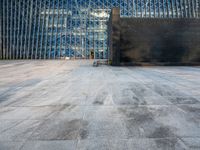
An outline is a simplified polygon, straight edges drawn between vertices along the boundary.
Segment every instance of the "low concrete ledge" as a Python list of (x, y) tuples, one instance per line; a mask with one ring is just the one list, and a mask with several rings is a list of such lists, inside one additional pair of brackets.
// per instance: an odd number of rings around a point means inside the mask
[(161, 62), (155, 63), (151, 63), (147, 62), (149, 63), (139, 62), (120, 62), (120, 65), (118, 66), (200, 66), (200, 63), (198, 62), (187, 62), (189, 63), (183, 62), (185, 63), (179, 62), (170, 62), (166, 63), (168, 62), (162, 63)]

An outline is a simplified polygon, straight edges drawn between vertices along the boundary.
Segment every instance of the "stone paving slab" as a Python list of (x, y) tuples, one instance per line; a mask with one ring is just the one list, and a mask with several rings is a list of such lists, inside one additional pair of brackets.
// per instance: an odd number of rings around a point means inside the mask
[(0, 61), (0, 150), (148, 150), (200, 150), (200, 67), (116, 67), (106, 66), (92, 67), (92, 61), (80, 60), (75, 61)]

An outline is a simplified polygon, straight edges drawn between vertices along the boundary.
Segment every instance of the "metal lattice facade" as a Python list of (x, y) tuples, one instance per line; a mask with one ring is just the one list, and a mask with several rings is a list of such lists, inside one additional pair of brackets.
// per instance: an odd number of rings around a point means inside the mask
[(3, 59), (56, 59), (68, 57), (71, 58), (89, 58), (92, 50), (94, 53), (94, 57), (97, 59), (107, 58), (108, 51), (107, 28), (107, 22), (109, 18), (112, 7), (120, 7), (122, 17), (170, 18), (199, 18), (199, 0), (1, 0), (0, 28), (1, 35), (0, 48), (0, 57)]

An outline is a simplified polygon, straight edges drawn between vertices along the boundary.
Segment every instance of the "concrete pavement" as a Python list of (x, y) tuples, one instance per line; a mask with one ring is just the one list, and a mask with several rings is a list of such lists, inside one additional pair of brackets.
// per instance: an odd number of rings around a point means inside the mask
[(190, 149), (199, 150), (200, 148), (200, 67), (114, 67), (108, 66), (92, 67), (92, 61), (78, 60), (76, 61), (0, 61), (0, 150), (148, 150), (175, 150)]

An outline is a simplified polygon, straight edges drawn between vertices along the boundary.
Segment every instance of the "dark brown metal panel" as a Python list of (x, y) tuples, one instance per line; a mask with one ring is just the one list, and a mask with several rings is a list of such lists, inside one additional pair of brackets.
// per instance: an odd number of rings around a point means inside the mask
[[(120, 18), (120, 22), (112, 22), (112, 27), (115, 27), (112, 31), (111, 37), (112, 41), (110, 49), (112, 53), (120, 52), (120, 58), (117, 57), (117, 55), (112, 56), (117, 63), (119, 58), (120, 63), (131, 64), (149, 63), (154, 64), (200, 64), (200, 19), (182, 18), (158, 19), (160, 18)], [(120, 36), (120, 40), (118, 39)]]
[(3, 59), (3, 1), (0, 1), (0, 59)]
[(115, 66), (120, 65), (120, 9), (118, 8), (114, 8), (112, 11), (110, 21), (109, 33), (110, 45), (110, 60), (112, 64), (113, 65)]
[(120, 49), (121, 53), (120, 56), (121, 62), (153, 62), (174, 63), (193, 63), (200, 62), (200, 19), (129, 19), (121, 18), (120, 43)]

